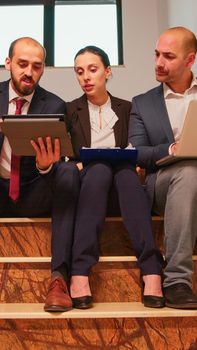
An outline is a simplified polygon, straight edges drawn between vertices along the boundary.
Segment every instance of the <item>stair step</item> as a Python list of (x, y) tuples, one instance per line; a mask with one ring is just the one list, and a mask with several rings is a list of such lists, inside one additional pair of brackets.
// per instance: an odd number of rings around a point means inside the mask
[[(0, 273), (1, 277), (0, 282), (0, 303), (43, 303), (45, 300), (51, 276), (50, 263), (10, 263), (6, 264), (0, 264)], [(90, 283), (95, 302), (128, 302), (141, 301), (141, 294), (139, 269), (136, 265), (136, 263), (128, 262), (103, 262), (95, 265), (92, 269), (90, 276)]]
[[(42, 257), (0, 257), (0, 263), (46, 263), (51, 262), (51, 257), (44, 257), (40, 256)], [(99, 258), (99, 262), (136, 262), (137, 260), (135, 256), (102, 256)], [(193, 255), (192, 259), (194, 260), (192, 261), (197, 261), (197, 255)]]
[[(6, 217), (4, 218), (0, 218), (0, 223), (23, 223), (21, 222), (28, 223), (42, 223), (51, 222), (51, 218), (47, 217), (34, 218), (24, 217), (14, 217), (8, 218), (10, 217)], [(120, 222), (122, 221), (122, 217), (106, 217), (105, 221), (108, 222), (114, 221), (115, 222)], [(161, 216), (152, 216), (152, 220), (155, 221), (163, 221), (163, 217)]]
[[(35, 256), (49, 257), (51, 252), (51, 223), (49, 218), (0, 218), (0, 229), (1, 233), (0, 238), (0, 256), (3, 257), (28, 256), (37, 257)], [(101, 256), (132, 256), (134, 254), (128, 233), (121, 221), (109, 222), (105, 222), (105, 224), (99, 240)], [(157, 220), (153, 222), (153, 230), (157, 245), (163, 253), (163, 222), (156, 217)], [(197, 256), (197, 242), (193, 254)], [(111, 218), (115, 220), (119, 218)]]
[[(0, 238), (0, 256), (4, 257), (8, 256), (31, 256), (33, 257), (40, 256), (46, 257), (50, 256), (51, 250), (51, 218), (11, 218), (0, 218), (0, 229), (1, 233)], [(125, 256), (129, 256), (134, 255), (129, 236), (120, 217), (108, 217), (105, 223), (99, 240), (101, 256), (118, 256), (116, 255)], [(158, 246), (163, 252), (163, 223), (159, 217), (154, 217), (157, 219), (153, 223), (153, 229), (155, 234), (155, 238)]]
[[(26, 263), (10, 263), (0, 264), (0, 273), (1, 277), (0, 284), (0, 303), (43, 303), (45, 300), (51, 276), (50, 262), (38, 263)], [(117, 261), (115, 262), (101, 262), (97, 264), (92, 268), (90, 276), (90, 284), (95, 303), (96, 302), (137, 302), (141, 301), (140, 272), (136, 262), (122, 262)], [(194, 261), (193, 288), (194, 293), (197, 293), (197, 261)]]
[(31, 218), (29, 217), (3, 217), (5, 218), (0, 218), (0, 222), (1, 224), (8, 223), (49, 223), (51, 222), (51, 218), (47, 217)]
[[(40, 256), (42, 257), (0, 257), (0, 263), (42, 263), (51, 262), (51, 257), (44, 257)], [(99, 258), (99, 262), (136, 262), (137, 260), (135, 256), (102, 256)]]
[(144, 307), (142, 303), (138, 302), (112, 302), (110, 303), (95, 303), (93, 307), (89, 309), (85, 310), (72, 309), (72, 310), (66, 312), (58, 313), (55, 312), (51, 313), (46, 312), (43, 310), (44, 304), (36, 303), (29, 303), (27, 304), (19, 303), (1, 304), (0, 315), (0, 319), (43, 319), (60, 318), (73, 319), (75, 318), (79, 319), (94, 318), (150, 318), (157, 317), (155, 318), (172, 317), (197, 317), (197, 310), (181, 310), (169, 308), (166, 307), (161, 309), (148, 308)]

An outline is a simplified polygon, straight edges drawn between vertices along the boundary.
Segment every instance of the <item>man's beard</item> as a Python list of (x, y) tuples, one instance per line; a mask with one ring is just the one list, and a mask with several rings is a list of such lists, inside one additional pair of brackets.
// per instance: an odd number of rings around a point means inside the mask
[(15, 79), (12, 73), (11, 72), (11, 77), (14, 89), (16, 89), (14, 90), (20, 94), (20, 95), (25, 96), (30, 95), (35, 89), (38, 83), (36, 85), (34, 81), (33, 84), (31, 87), (25, 86), (21, 86), (20, 82)]

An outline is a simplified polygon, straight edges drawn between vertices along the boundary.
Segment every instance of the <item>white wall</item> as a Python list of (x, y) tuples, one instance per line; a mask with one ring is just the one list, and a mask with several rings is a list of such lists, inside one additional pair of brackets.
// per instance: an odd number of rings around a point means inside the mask
[[(154, 53), (155, 43), (160, 33), (169, 26), (184, 25), (197, 32), (197, 21), (196, 23), (197, 4), (197, 0), (122, 0), (123, 24), (123, 37), (124, 59), (124, 66), (113, 67), (113, 77), (109, 83), (108, 87), (111, 93), (117, 96), (130, 100), (133, 96), (149, 89), (157, 84), (154, 77)], [(50, 68), (46, 67), (44, 75), (41, 80), (41, 85), (51, 91), (57, 94), (67, 101), (71, 100), (82, 94), (77, 82), (72, 68)], [(0, 69), (0, 80), (8, 79), (9, 75), (4, 69)]]

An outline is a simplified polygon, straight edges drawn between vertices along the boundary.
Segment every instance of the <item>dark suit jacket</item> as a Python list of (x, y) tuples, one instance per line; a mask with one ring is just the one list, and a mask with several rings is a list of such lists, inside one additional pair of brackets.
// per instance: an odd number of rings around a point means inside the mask
[[(39, 86), (37, 86), (30, 105), (28, 113), (33, 114), (43, 114), (48, 113), (52, 114), (59, 113), (65, 114), (66, 110), (66, 103), (60, 98), (54, 94), (44, 89)], [(21, 181), (22, 183), (26, 182), (31, 181), (38, 176), (38, 172), (35, 165), (35, 157), (22, 157), (21, 164)], [(9, 81), (5, 81), (0, 83), (0, 116), (8, 113), (9, 93)], [(4, 136), (0, 131), (0, 151), (3, 143)]]
[[(73, 147), (76, 159), (79, 159), (79, 152), (82, 147), (90, 147), (91, 143), (91, 130), (87, 99), (85, 93), (84, 95), (76, 99), (71, 102), (67, 103), (67, 107), (66, 122), (68, 130), (70, 133)], [(129, 115), (131, 107), (131, 102), (117, 98), (110, 95), (111, 100), (111, 104), (113, 111), (117, 114), (118, 120), (114, 126), (114, 130), (116, 147), (126, 148), (128, 144), (128, 131)]]
[(152, 205), (154, 196), (154, 189), (156, 177), (156, 172), (158, 169), (155, 164), (156, 161), (165, 156), (168, 155), (168, 148), (174, 141), (174, 137), (166, 107), (163, 92), (163, 85), (161, 85), (148, 91), (147, 93), (134, 97), (132, 103), (132, 107), (129, 125), (129, 142), (139, 150), (138, 162), (139, 166), (147, 170), (146, 186), (151, 205)]

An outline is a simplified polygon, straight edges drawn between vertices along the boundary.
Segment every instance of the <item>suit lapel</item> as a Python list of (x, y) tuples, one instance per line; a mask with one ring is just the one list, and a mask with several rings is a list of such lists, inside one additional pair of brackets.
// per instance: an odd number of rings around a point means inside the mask
[(7, 114), (8, 112), (9, 93), (9, 81), (7, 81), (0, 84), (0, 115)]
[(114, 128), (114, 130), (115, 140), (116, 146), (120, 146), (122, 143), (122, 129), (123, 127), (121, 115), (121, 102), (117, 101), (112, 95), (110, 95), (111, 103), (112, 110), (114, 111), (118, 118), (118, 120), (115, 124), (113, 128)]
[(85, 139), (86, 145), (86, 147), (90, 147), (91, 143), (91, 130), (89, 113), (87, 100), (85, 95), (84, 95), (78, 99), (77, 106), (78, 116), (80, 125)]
[[(0, 83), (0, 116), (1, 116), (8, 113), (9, 94), (9, 81), (5, 81), (5, 82)], [(0, 132), (0, 152), (2, 147), (3, 144), (4, 136), (2, 132)]]
[(45, 104), (45, 95), (44, 90), (43, 90), (38, 86), (36, 89), (31, 102), (28, 113), (31, 114), (41, 114)]
[(152, 96), (153, 100), (153, 105), (156, 110), (156, 115), (159, 117), (163, 130), (167, 137), (170, 143), (174, 142), (174, 137), (168, 114), (164, 98), (163, 91), (163, 85), (161, 84), (155, 91), (156, 93)]
[[(43, 108), (45, 104), (45, 95), (43, 90), (38, 86), (36, 89), (31, 102), (29, 109), (29, 113), (33, 114), (34, 113), (41, 113)], [(7, 114), (8, 112), (9, 92), (9, 81), (5, 81), (7, 82), (0, 83), (0, 115)]]

